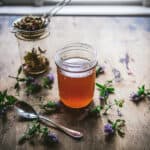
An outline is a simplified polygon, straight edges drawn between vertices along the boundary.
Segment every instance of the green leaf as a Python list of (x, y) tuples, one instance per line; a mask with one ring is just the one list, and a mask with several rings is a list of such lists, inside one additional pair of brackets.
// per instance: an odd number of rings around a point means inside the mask
[(18, 70), (17, 76), (19, 76), (22, 71), (22, 65), (21, 65)]
[(44, 106), (49, 107), (56, 107), (56, 102), (51, 101), (47, 101), (49, 102)]
[(102, 106), (96, 106), (90, 110), (92, 111), (90, 112), (95, 113), (100, 113), (103, 108)]
[(51, 89), (52, 87), (52, 83), (54, 82), (50, 81), (47, 77), (43, 77), (45, 78), (42, 78), (42, 83), (43, 87)]
[(125, 100), (116, 100), (115, 98), (114, 102), (115, 101), (116, 106), (123, 107), (124, 101)]
[(110, 84), (114, 81), (111, 80), (108, 80), (107, 79), (106, 84)]
[(114, 93), (115, 89), (112, 87), (107, 87), (107, 91), (110, 93)]
[(101, 89), (100, 92), (100, 96), (101, 96), (105, 98), (106, 97), (106, 93), (107, 91), (105, 89)]
[(8, 105), (10, 105), (14, 104), (17, 100), (18, 99), (13, 96), (9, 95), (6, 96), (6, 97)]
[(146, 94), (145, 93), (145, 85), (142, 85), (142, 86), (138, 88), (138, 92), (137, 92), (139, 96)]
[(7, 94), (7, 90), (6, 90), (3, 92), (0, 91), (0, 110), (4, 110), (3, 109), (8, 107), (6, 106), (10, 106), (14, 104), (17, 100), (18, 99), (13, 96)]
[(125, 126), (125, 120), (121, 119), (117, 119), (116, 122), (117, 129), (118, 128)]
[(123, 130), (119, 129), (118, 128), (117, 132), (119, 136), (124, 137), (125, 136), (125, 132)]
[(52, 101), (48, 101), (46, 104), (42, 104), (41, 107), (43, 109), (44, 109), (46, 113), (51, 113), (56, 111), (57, 109), (58, 111), (58, 106), (56, 102)]
[(96, 83), (96, 85), (99, 89), (100, 93), (100, 96), (104, 98), (105, 101), (107, 101), (107, 99), (109, 95), (109, 94), (114, 93), (115, 89), (111, 86), (113, 85), (108, 84), (112, 82), (111, 79), (110, 81), (106, 81), (106, 84), (102, 85), (103, 84)]
[(112, 122), (109, 118), (108, 121), (107, 119), (108, 123), (113, 124), (113, 120)]
[(37, 84), (32, 84), (32, 83), (28, 85), (26, 89), (26, 93), (29, 94), (33, 94), (38, 93), (41, 89), (41, 85)]
[(96, 86), (101, 89), (104, 89), (105, 87), (105, 86), (98, 83), (96, 83)]
[(16, 90), (20, 89), (20, 86), (18, 82), (14, 85), (14, 87)]

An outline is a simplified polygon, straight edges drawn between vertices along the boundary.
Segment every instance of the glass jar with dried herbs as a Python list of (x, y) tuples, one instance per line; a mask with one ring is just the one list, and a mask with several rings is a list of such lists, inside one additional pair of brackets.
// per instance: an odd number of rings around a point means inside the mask
[[(38, 18), (29, 17), (27, 18), (22, 18), (22, 19), (17, 21), (16, 26), (16, 28), (18, 28), (17, 32), (15, 32), (15, 35), (18, 41), (18, 45), (20, 53), (22, 66), (23, 66), (24, 73), (27, 75), (34, 76), (42, 74), (49, 70), (49, 61), (47, 56), (47, 52), (49, 48), (48, 46), (49, 34), (48, 26), (44, 27), (41, 23), (43, 21)], [(37, 24), (41, 24), (41, 25), (37, 26)], [(24, 26), (25, 28), (25, 29), (23, 28)]]

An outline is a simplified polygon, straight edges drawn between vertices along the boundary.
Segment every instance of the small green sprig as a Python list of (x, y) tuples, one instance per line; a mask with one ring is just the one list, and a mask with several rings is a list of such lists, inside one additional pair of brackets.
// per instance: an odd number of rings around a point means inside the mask
[[(22, 65), (21, 65), (18, 70), (17, 75), (15, 78), (16, 80), (16, 84), (14, 85), (14, 89), (15, 88), (18, 93), (20, 89), (20, 85), (19, 82), (24, 82), (24, 78), (19, 78), (20, 73), (21, 75), (22, 69)], [(12, 78), (14, 77), (10, 76), (8, 77), (12, 77)]]
[(39, 78), (34, 78), (30, 76), (26, 76), (22, 78), (19, 77), (22, 71), (22, 66), (20, 66), (18, 70), (17, 76), (16, 77), (12, 76), (10, 76), (8, 77), (15, 79), (16, 81), (16, 85), (15, 83), (14, 90), (15, 88), (18, 94), (20, 89), (21, 89), (20, 82), (23, 83), (25, 83), (26, 88), (25, 90), (27, 94), (28, 95), (35, 94), (41, 91), (43, 86), (43, 88), (47, 88), (51, 89), (52, 87), (52, 85), (54, 81), (54, 77), (52, 73), (51, 73), (44, 77), (40, 78), (40, 80), (37, 79)]
[(117, 100), (116, 98), (114, 101), (116, 106), (120, 107), (121, 108), (122, 108), (124, 104), (124, 100), (123, 99)]
[(108, 134), (112, 134), (110, 135), (114, 134), (113, 135), (117, 133), (118, 133), (119, 136), (124, 137), (125, 133), (123, 129), (123, 128), (125, 125), (125, 120), (121, 119), (116, 119), (118, 120), (113, 121), (109, 119), (107, 124), (105, 124), (104, 128), (104, 132)]
[(49, 74), (45, 77), (42, 78), (42, 84), (44, 88), (46, 88), (51, 89), (52, 87), (52, 85), (54, 81), (54, 75), (51, 73)]
[(106, 82), (103, 86), (103, 84), (96, 83), (96, 87), (97, 86), (100, 93), (99, 92), (100, 97), (99, 98), (100, 100), (104, 100), (106, 104), (107, 102), (107, 101), (109, 94), (110, 94), (114, 93), (115, 89), (114, 88), (112, 85), (112, 80), (108, 80), (110, 81), (106, 81)]
[(133, 102), (138, 102), (146, 97), (149, 98), (150, 98), (150, 89), (145, 89), (145, 85), (142, 85), (140, 88), (139, 86), (137, 92), (134, 92), (130, 94), (130, 100), (135, 101)]
[(113, 104), (107, 104), (104, 106), (104, 110), (103, 115), (107, 115), (109, 110), (112, 109)]
[(35, 82), (34, 83), (30, 83), (30, 84), (26, 86), (26, 91), (27, 95), (35, 94), (41, 91), (42, 88), (41, 85)]
[(110, 103), (105, 105), (104, 108), (104, 110), (103, 114), (106, 115), (107, 115), (108, 111), (111, 109), (113, 109), (111, 108), (115, 105), (118, 107), (117, 110), (119, 116), (121, 116), (121, 112), (120, 112), (119, 108), (122, 108), (124, 104), (124, 100), (122, 99), (119, 100), (115, 99), (113, 104)]
[(8, 95), (7, 90), (3, 91), (4, 92), (0, 91), (0, 115), (2, 115), (6, 113), (7, 108), (13, 105), (14, 105), (17, 100), (17, 98), (11, 95)]
[(94, 108), (89, 109), (89, 115), (92, 116), (96, 116), (96, 117), (100, 116), (100, 114), (103, 108), (104, 107), (98, 105), (96, 106), (92, 107)]
[(19, 144), (23, 144), (24, 142), (28, 140), (28, 141), (37, 136), (41, 137), (44, 141), (44, 142), (48, 143), (46, 142), (53, 143), (57, 143), (58, 141), (58, 139), (55, 134), (54, 134), (47, 130), (49, 129), (46, 127), (41, 127), (40, 123), (37, 121), (33, 121), (32, 125), (31, 125), (27, 131), (22, 135), (24, 136), (21, 136), (18, 142)]
[(49, 101), (45, 104), (43, 104), (41, 105), (41, 109), (43, 109), (46, 113), (50, 113), (55, 112), (58, 110), (59, 110), (61, 104), (60, 103), (60, 102)]

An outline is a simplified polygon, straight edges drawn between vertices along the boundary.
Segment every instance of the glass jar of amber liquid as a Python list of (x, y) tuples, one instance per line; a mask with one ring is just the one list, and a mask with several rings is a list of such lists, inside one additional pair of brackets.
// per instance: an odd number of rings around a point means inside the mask
[(81, 108), (86, 106), (92, 102), (93, 97), (94, 93), (95, 81), (96, 73), (97, 55), (95, 50), (89, 45), (81, 43), (74, 43), (68, 45), (62, 49), (57, 51), (55, 57), (55, 62), (57, 66), (58, 85), (59, 91), (60, 100), (67, 106), (73, 108)]

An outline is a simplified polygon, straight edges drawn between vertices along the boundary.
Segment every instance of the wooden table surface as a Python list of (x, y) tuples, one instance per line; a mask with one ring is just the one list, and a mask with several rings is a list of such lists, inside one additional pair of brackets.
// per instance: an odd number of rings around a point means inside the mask
[[(144, 100), (137, 105), (129, 100), (129, 96), (131, 92), (136, 90), (138, 86), (145, 84), (148, 89), (150, 86), (150, 18), (146, 17), (101, 17), (57, 17), (52, 19), (51, 26), (51, 35), (49, 41), (49, 47), (47, 57), (49, 58), (51, 65), (51, 71), (55, 76), (55, 81), (52, 90), (41, 93), (37, 95), (27, 97), (22, 90), (18, 99), (24, 100), (33, 105), (35, 109), (39, 110), (39, 105), (41, 102), (38, 96), (43, 96), (46, 100), (50, 99), (55, 101), (59, 100), (57, 83), (56, 68), (54, 61), (54, 57), (55, 51), (61, 48), (66, 44), (73, 42), (81, 42), (91, 44), (98, 52), (98, 59), (99, 63), (105, 66), (105, 74), (98, 77), (96, 82), (104, 83), (105, 81), (113, 78), (112, 68), (117, 68), (121, 73), (123, 80), (120, 82), (114, 82), (113, 84), (116, 90), (114, 94), (109, 97), (109, 101), (112, 101), (116, 98), (122, 98), (125, 100), (125, 104), (121, 111), (122, 111), (123, 115), (121, 118), (126, 120), (125, 137), (121, 138), (117, 135), (108, 140), (105, 135), (103, 129), (104, 124), (106, 123), (108, 118), (115, 120), (117, 117), (116, 110), (112, 109), (107, 116), (102, 116), (98, 118), (88, 118), (81, 120), (79, 119), (83, 112), (79, 111), (72, 111), (65, 108), (60, 112), (47, 116), (59, 123), (80, 131), (84, 133), (84, 138), (79, 141), (73, 139), (61, 132), (51, 128), (49, 129), (58, 135), (60, 143), (56, 145), (47, 147), (39, 143), (32, 145), (27, 142), (21, 146), (17, 144), (18, 139), (25, 130), (29, 122), (23, 122), (18, 120), (13, 110), (9, 111), (6, 119), (0, 119), (0, 150), (43, 150), (47, 149), (66, 150), (139, 150), (150, 150), (150, 100)], [(1, 16), (0, 19), (0, 90), (8, 89), (9, 94), (16, 95), (15, 90), (13, 88), (15, 81), (9, 78), (8, 75), (16, 75), (17, 70), (20, 65), (20, 60), (18, 47), (16, 39), (9, 29), (11, 23), (16, 17)], [(130, 58), (129, 61), (129, 67), (133, 74), (129, 73), (125, 65), (120, 63), (119, 60), (124, 57), (127, 52)], [(99, 104), (98, 93), (97, 89), (95, 88), (94, 102), (96, 106)]]

